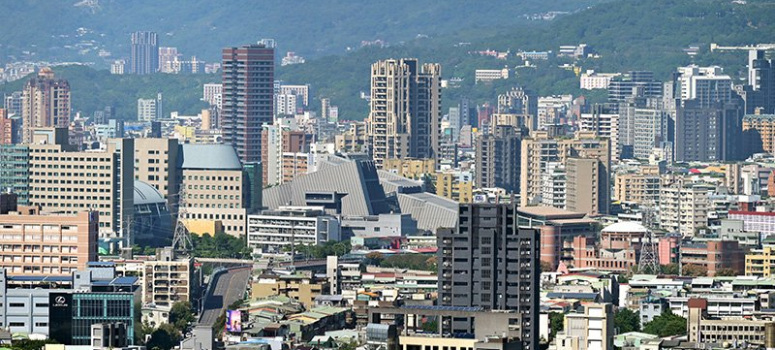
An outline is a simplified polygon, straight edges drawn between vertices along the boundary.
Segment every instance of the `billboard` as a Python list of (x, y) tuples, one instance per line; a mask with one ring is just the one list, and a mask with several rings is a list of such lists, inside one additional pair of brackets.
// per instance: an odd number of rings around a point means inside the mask
[(226, 331), (236, 333), (241, 332), (242, 328), (241, 311), (239, 310), (227, 310), (226, 319)]

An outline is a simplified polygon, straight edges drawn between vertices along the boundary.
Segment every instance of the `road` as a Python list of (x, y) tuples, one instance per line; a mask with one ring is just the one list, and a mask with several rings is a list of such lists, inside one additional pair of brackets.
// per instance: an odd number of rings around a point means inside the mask
[(243, 298), (247, 282), (251, 271), (249, 267), (245, 267), (230, 270), (218, 276), (215, 281), (210, 282), (214, 284), (212, 294), (204, 301), (204, 309), (199, 319), (199, 324), (212, 326), (227, 307), (236, 301)]

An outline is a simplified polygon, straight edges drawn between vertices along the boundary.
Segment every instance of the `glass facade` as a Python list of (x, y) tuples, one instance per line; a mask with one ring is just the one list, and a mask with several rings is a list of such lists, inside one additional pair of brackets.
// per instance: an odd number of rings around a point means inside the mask
[[(133, 305), (134, 299), (134, 293), (75, 293), (71, 294), (57, 293), (51, 293), (52, 306), (50, 315), (51, 323), (50, 336), (63, 344), (74, 345), (90, 345), (91, 339), (91, 325), (101, 323), (123, 323), (127, 325), (127, 338), (129, 346), (134, 344), (134, 322), (135, 318)], [(57, 298), (60, 298), (61, 303), (68, 306), (57, 308)]]

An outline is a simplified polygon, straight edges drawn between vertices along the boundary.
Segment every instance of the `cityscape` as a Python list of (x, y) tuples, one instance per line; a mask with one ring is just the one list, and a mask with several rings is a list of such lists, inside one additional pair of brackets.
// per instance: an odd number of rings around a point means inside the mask
[(544, 0), (345, 2), (333, 0), (205, 3), (201, 1), (18, 1), (0, 2), (0, 350), (606, 350), (775, 349), (775, 22), (775, 2), (768, 0)]

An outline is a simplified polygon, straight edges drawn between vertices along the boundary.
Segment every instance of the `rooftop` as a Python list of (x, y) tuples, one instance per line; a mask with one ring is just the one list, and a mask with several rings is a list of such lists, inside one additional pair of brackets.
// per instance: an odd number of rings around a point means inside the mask
[(182, 144), (182, 169), (203, 170), (241, 170), (242, 166), (236, 152), (232, 146), (223, 144)]

